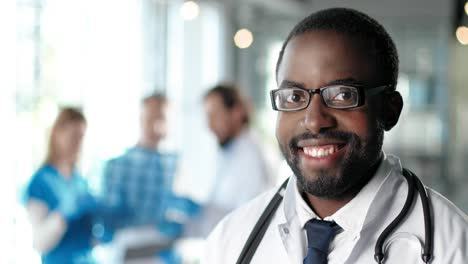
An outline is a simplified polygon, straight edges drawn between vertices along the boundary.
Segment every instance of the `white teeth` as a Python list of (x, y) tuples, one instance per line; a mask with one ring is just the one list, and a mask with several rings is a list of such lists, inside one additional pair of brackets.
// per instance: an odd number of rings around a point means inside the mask
[(319, 157), (324, 157), (332, 154), (336, 152), (337, 150), (337, 146), (333, 145), (334, 146), (320, 147), (304, 147), (303, 150), (305, 154), (309, 156), (318, 158)]
[(334, 147), (329, 147), (329, 148), (325, 150), (326, 155), (330, 155), (334, 153)]
[(310, 151), (310, 155), (315, 157), (318, 156), (317, 149), (314, 148)]
[(318, 156), (324, 156), (324, 149), (320, 148), (318, 151)]

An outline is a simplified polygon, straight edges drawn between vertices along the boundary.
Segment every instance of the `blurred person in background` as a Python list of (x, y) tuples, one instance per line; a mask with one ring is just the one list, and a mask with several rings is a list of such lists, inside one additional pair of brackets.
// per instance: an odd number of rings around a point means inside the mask
[(107, 209), (102, 218), (104, 240), (112, 240), (113, 234), (122, 234), (116, 243), (124, 243), (122, 251), (138, 251), (138, 248), (154, 249), (154, 254), (165, 263), (180, 263), (180, 257), (170, 246), (182, 233), (184, 224), (187, 220), (198, 212), (198, 204), (190, 199), (175, 195), (173, 191), (173, 185), (177, 164), (177, 155), (173, 153), (164, 153), (158, 150), (161, 141), (167, 134), (167, 98), (162, 94), (153, 94), (143, 99), (140, 117), (141, 133), (137, 144), (122, 155), (107, 162), (104, 171), (102, 201)]
[(76, 108), (63, 108), (54, 123), (50, 134), (47, 158), (44, 163), (33, 175), (25, 193), (27, 213), (32, 226), (33, 242), (34, 246), (41, 255), (42, 263), (47, 264), (70, 263), (94, 263), (90, 253), (92, 248), (92, 213), (97, 207), (97, 203), (88, 191), (87, 183), (76, 170), (76, 166), (86, 128), (86, 121), (84, 115)]
[(269, 177), (269, 168), (259, 142), (250, 129), (250, 116), (247, 102), (237, 87), (233, 85), (217, 85), (208, 91), (204, 97), (204, 107), (210, 129), (216, 137), (219, 144), (216, 177), (211, 193), (200, 217), (202, 226), (197, 229), (205, 238), (220, 219), (233, 210), (269, 188), (272, 182)]

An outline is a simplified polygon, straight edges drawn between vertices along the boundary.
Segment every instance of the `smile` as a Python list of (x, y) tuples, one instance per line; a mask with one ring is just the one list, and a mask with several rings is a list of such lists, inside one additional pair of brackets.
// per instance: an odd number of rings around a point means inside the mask
[(315, 158), (320, 158), (328, 156), (333, 154), (338, 151), (339, 147), (338, 145), (328, 145), (324, 146), (311, 146), (303, 147), (303, 152), (308, 156)]
[(347, 144), (340, 143), (336, 142), (327, 142), (327, 143), (308, 145), (303, 145), (298, 148), (298, 155), (304, 167), (309, 169), (324, 168), (335, 166), (340, 163), (342, 158), (345, 153), (347, 148)]

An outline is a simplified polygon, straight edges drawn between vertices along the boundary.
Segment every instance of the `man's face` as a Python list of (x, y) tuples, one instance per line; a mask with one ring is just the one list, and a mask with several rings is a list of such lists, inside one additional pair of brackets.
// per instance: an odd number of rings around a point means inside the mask
[(228, 142), (231, 138), (233, 133), (234, 121), (233, 114), (231, 110), (225, 107), (222, 100), (221, 96), (218, 94), (209, 94), (205, 99), (204, 103), (204, 107), (206, 114), (209, 128), (215, 135), (217, 139), (219, 144), (222, 146)]
[(167, 131), (167, 124), (166, 115), (167, 107), (166, 103), (159, 100), (154, 99), (148, 101), (142, 106), (141, 119), (142, 136), (145, 142), (151, 142), (152, 145), (157, 146), (161, 139), (165, 138)]
[[(344, 199), (356, 194), (380, 160), (383, 137), (383, 128), (378, 120), (381, 110), (379, 103), (380, 96), (368, 97), (364, 105), (356, 108), (342, 110), (327, 108), (324, 104), (319, 94), (314, 94), (307, 108), (299, 111), (278, 113), (276, 132), (277, 140), (288, 163), (294, 172), (303, 191), (318, 197), (330, 199)], [(317, 89), (334, 83), (345, 84), (359, 84), (371, 87), (383, 85), (377, 80), (374, 66), (367, 58), (365, 50), (359, 42), (341, 34), (330, 31), (314, 31), (294, 37), (287, 45), (282, 62), (278, 70), (277, 81), (280, 88), (287, 88), (295, 83), (307, 89)]]

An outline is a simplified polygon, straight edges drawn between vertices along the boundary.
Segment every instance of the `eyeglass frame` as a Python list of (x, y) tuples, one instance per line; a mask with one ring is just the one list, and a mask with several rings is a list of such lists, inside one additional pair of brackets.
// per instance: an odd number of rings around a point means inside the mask
[[(286, 112), (290, 112), (299, 111), (307, 108), (310, 104), (312, 98), (314, 94), (320, 94), (320, 96), (324, 105), (329, 108), (343, 110), (355, 108), (364, 105), (367, 96), (371, 96), (376, 95), (382, 92), (388, 91), (393, 85), (384, 85), (368, 88), (366, 90), (366, 86), (362, 85), (341, 85), (335, 84), (337, 85), (330, 85), (323, 87), (315, 89), (308, 89), (300, 87), (295, 87), (281, 88), (275, 89), (270, 91), (270, 97), (273, 110), (277, 111)], [(340, 86), (356, 88), (358, 93), (358, 101), (355, 106), (345, 107), (341, 108), (328, 106), (323, 97), (322, 92), (327, 89), (335, 86)], [(303, 107), (297, 109), (285, 110), (279, 110), (276, 105), (275, 100), (275, 96), (274, 98), (275, 93), (281, 90), (286, 90), (289, 89), (297, 89), (305, 91), (309, 94), (309, 98), (307, 104)]]

